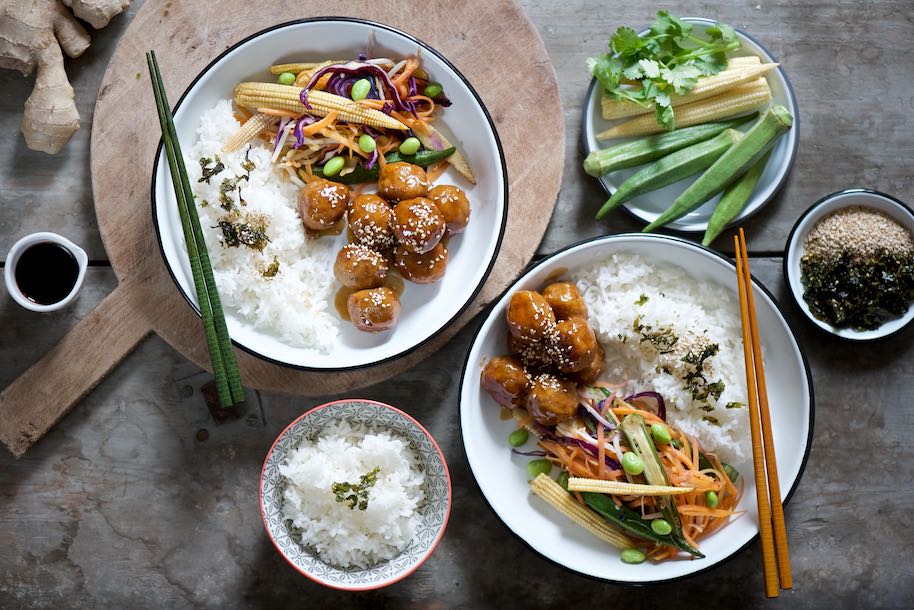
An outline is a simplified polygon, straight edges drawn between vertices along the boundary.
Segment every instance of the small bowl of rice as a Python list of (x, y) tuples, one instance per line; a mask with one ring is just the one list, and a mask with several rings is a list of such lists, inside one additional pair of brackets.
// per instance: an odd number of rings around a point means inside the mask
[(381, 588), (407, 577), (431, 555), (444, 533), (450, 512), (452, 492), (448, 467), (439, 446), (427, 430), (412, 417), (396, 408), (373, 400), (345, 399), (318, 406), (295, 419), (275, 440), (263, 464), (260, 482), (260, 506), (264, 527), (277, 550), (299, 573), (327, 587), (353, 591)]

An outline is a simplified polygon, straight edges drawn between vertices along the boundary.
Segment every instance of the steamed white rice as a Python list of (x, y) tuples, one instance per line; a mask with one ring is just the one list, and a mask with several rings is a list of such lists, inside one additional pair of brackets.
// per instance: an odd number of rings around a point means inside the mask
[[(666, 402), (668, 421), (687, 433), (698, 438), (704, 449), (716, 453), (725, 463), (738, 464), (751, 457), (740, 321), (737, 299), (717, 283), (693, 280), (686, 270), (670, 264), (649, 262), (639, 255), (620, 253), (576, 272), (573, 276), (589, 308), (591, 324), (606, 352), (605, 380), (622, 385), (625, 393), (653, 391), (661, 394)], [(720, 351), (704, 360), (702, 371), (683, 360), (691, 351), (694, 356), (713, 343)], [(702, 398), (705, 383), (724, 385), (718, 398), (712, 393)], [(703, 378), (697, 378), (698, 390), (688, 387), (688, 376), (699, 372)]]
[[(296, 207), (298, 187), (277, 172), (271, 162), (272, 149), (258, 138), (252, 143), (248, 159), (256, 165), (250, 172), (250, 179), (237, 182), (246, 205), (240, 207), (238, 189), (226, 194), (243, 214), (264, 214), (269, 222), (266, 231), (269, 241), (261, 253), (243, 245), (231, 247), (224, 244), (218, 221), (228, 213), (220, 205), (220, 186), (224, 180), (247, 174), (243, 167), (247, 146), (231, 153), (222, 153), (222, 146), (241, 126), (234, 117), (230, 100), (222, 100), (201, 116), (195, 145), (184, 156), (221, 299), (224, 306), (260, 330), (273, 334), (288, 345), (309, 348), (326, 353), (339, 333), (339, 321), (332, 309), (334, 279), (331, 272), (335, 254), (332, 240), (309, 239), (306, 235)], [(202, 174), (199, 159), (218, 155), (226, 169), (206, 182), (197, 182)], [(279, 265), (278, 273), (270, 279), (263, 275), (275, 258)]]
[[(280, 472), (289, 482), (283, 494), (283, 512), (285, 519), (301, 532), (302, 543), (316, 551), (321, 560), (341, 568), (355, 567), (366, 568), (381, 561), (391, 559), (408, 546), (422, 521), (418, 509), (424, 499), (423, 486), (426, 478), (419, 467), (417, 456), (406, 441), (386, 431), (376, 431), (359, 424), (341, 421), (330, 424), (316, 440), (304, 440), (280, 467)], [(379, 466), (376, 482), (370, 489), (367, 507), (350, 509), (346, 502), (337, 502), (331, 488), (335, 482), (358, 483), (362, 476), (371, 471)]]

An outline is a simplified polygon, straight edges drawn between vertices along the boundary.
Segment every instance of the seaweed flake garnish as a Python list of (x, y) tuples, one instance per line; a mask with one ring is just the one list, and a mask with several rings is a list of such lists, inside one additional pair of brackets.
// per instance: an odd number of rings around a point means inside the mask
[(245, 153), (244, 161), (240, 164), (242, 169), (246, 171), (244, 178), (249, 181), (250, 179), (250, 172), (257, 167), (249, 158), (249, 155), (251, 150), (251, 146), (249, 145)]
[(271, 279), (277, 275), (279, 271), (280, 267), (280, 263), (277, 256), (273, 256), (273, 261), (260, 273), (264, 278)]
[(636, 305), (641, 306), (648, 302), (649, 301), (649, 297), (645, 294), (641, 294), (638, 300), (634, 301)]
[(355, 484), (346, 482), (336, 483), (332, 483), (331, 490), (335, 496), (336, 502), (340, 503), (345, 502), (351, 510), (358, 506), (359, 510), (366, 511), (368, 504), (368, 496), (370, 488), (374, 486), (377, 481), (377, 475), (380, 471), (380, 467), (376, 467), (369, 472), (361, 476), (359, 482)]
[(241, 213), (235, 210), (220, 218), (217, 225), (222, 233), (222, 242), (225, 247), (237, 247), (243, 245), (259, 252), (263, 250), (269, 240), (266, 231), (268, 220), (266, 216), (262, 214)]
[(719, 346), (715, 342), (704, 346), (698, 354), (690, 349), (680, 361), (692, 366), (693, 370), (689, 371), (684, 378), (685, 384), (682, 388), (690, 392), (694, 400), (706, 400), (711, 395), (715, 400), (719, 399), (725, 389), (725, 384), (720, 380), (709, 382), (705, 376), (705, 362), (719, 352)]
[(648, 342), (661, 354), (671, 353), (674, 347), (678, 342), (679, 338), (675, 335), (670, 327), (661, 327), (655, 331), (652, 325), (645, 325), (641, 323), (641, 316), (639, 315), (634, 319), (632, 328), (634, 332), (639, 333), (641, 337), (640, 343)]
[(703, 416), (701, 420), (706, 421), (711, 424), (716, 426), (720, 426), (719, 420), (717, 418), (710, 416)]
[(728, 409), (739, 408), (746, 406), (745, 403), (735, 401), (726, 404), (724, 407)]
[(205, 182), (209, 185), (211, 177), (212, 177), (220, 173), (225, 169), (225, 165), (221, 161), (218, 155), (214, 155), (215, 160), (206, 156), (199, 159), (199, 163), (201, 168), (202, 173), (201, 178), (198, 179), (198, 182)]

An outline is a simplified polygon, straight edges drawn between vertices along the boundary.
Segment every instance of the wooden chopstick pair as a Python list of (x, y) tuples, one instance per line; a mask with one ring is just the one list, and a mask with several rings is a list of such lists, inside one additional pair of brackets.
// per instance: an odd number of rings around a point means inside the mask
[(779, 596), (779, 588), (792, 589), (792, 579), (784, 518), (771, 425), (766, 384), (744, 231), (740, 227), (739, 236), (734, 236), (735, 252), (741, 314), (751, 436), (755, 476), (766, 595), (770, 598)]

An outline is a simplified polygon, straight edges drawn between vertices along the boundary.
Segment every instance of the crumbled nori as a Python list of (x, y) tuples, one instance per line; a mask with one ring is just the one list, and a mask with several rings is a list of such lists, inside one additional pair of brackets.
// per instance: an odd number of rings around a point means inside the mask
[(803, 297), (815, 317), (837, 327), (849, 327), (855, 330), (874, 330), (891, 318), (903, 315), (914, 300), (914, 257), (884, 252), (875, 260), (865, 261), (854, 261), (849, 253), (845, 252), (836, 260), (821, 259), (804, 256), (801, 260), (801, 280), (805, 288)]
[[(217, 155), (214, 155), (215, 161), (208, 157), (203, 157), (198, 160), (202, 171), (202, 176), (198, 180), (198, 182), (203, 182), (210, 183), (210, 178), (220, 173), (225, 169), (225, 165), (221, 161)], [(213, 164), (211, 168), (209, 164)]]
[(237, 247), (243, 245), (260, 252), (270, 240), (266, 232), (268, 222), (265, 216), (254, 214), (239, 214), (236, 210), (219, 218), (218, 225), (222, 232), (223, 244), (227, 247)]
[(368, 505), (368, 496), (370, 488), (374, 486), (377, 480), (377, 475), (380, 471), (380, 467), (376, 467), (369, 472), (361, 476), (359, 482), (355, 484), (346, 482), (336, 483), (332, 483), (331, 490), (335, 496), (336, 502), (346, 502), (351, 510), (357, 506), (361, 510), (366, 510)]

